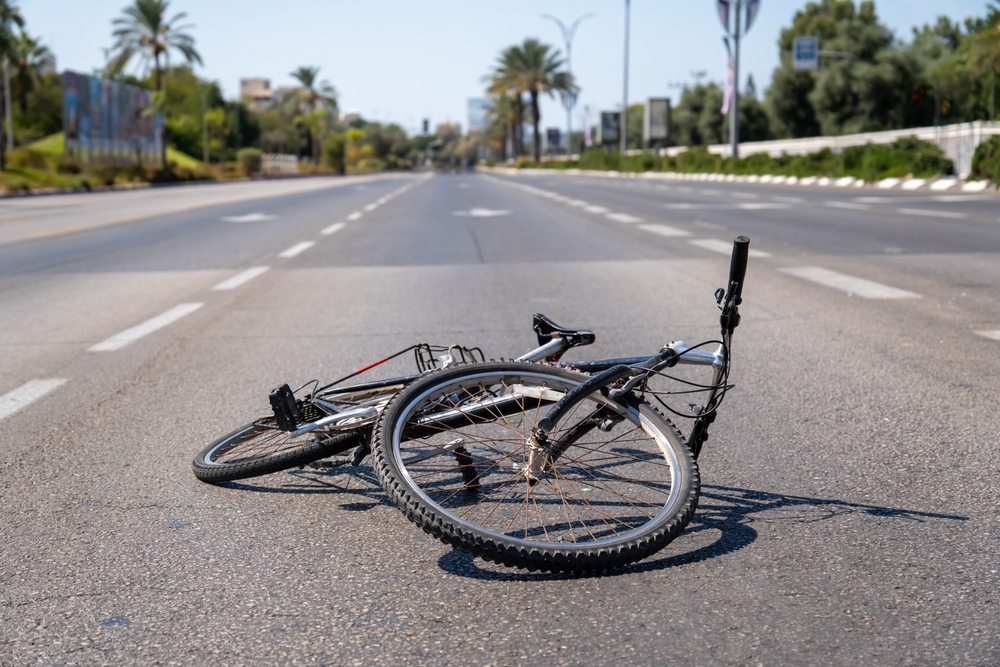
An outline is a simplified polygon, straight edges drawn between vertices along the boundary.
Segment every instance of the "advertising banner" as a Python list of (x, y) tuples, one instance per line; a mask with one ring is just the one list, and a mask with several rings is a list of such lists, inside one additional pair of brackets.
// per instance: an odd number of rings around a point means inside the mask
[(669, 138), (670, 112), (670, 98), (648, 98), (646, 104), (644, 119), (644, 142), (661, 142)]
[(115, 82), (66, 70), (62, 76), (63, 94), (63, 124), (66, 152), (86, 162), (111, 161), (117, 164), (154, 161), (159, 159), (163, 123), (159, 114), (151, 115), (144, 113), (151, 103), (151, 90)]
[(601, 112), (600, 117), (599, 134), (600, 132), (599, 141), (602, 144), (617, 144), (620, 140), (620, 128), (621, 112)]
[(561, 132), (559, 128), (547, 128), (546, 133), (546, 138), (549, 149), (557, 149), (561, 144)]

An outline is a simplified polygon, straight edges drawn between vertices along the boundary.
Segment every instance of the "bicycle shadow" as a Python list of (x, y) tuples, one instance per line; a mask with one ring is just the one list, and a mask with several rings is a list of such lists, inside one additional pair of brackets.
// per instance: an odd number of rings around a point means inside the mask
[[(634, 573), (656, 571), (700, 562), (738, 551), (753, 543), (759, 536), (754, 524), (779, 523), (809, 523), (829, 520), (843, 515), (856, 514), (921, 522), (932, 520), (966, 521), (968, 517), (870, 505), (834, 499), (806, 497), (715, 485), (702, 485), (698, 511), (689, 525), (677, 540), (664, 551), (668, 551), (684, 544), (694, 542), (690, 550), (669, 555), (662, 555), (613, 571), (589, 574), (567, 574), (535, 573), (505, 569), (457, 550), (451, 551), (438, 558), (438, 567), (451, 574), (474, 579), (496, 581), (539, 581), (618, 576)], [(718, 538), (706, 544), (701, 544), (712, 530), (718, 532)]]
[(249, 480), (222, 482), (216, 485), (222, 488), (272, 494), (308, 495), (313, 494), (353, 496), (361, 496), (361, 501), (341, 503), (338, 508), (350, 511), (365, 511), (381, 505), (392, 506), (370, 466), (339, 466), (328, 470), (304, 469), (284, 471), (279, 475), (270, 475)]

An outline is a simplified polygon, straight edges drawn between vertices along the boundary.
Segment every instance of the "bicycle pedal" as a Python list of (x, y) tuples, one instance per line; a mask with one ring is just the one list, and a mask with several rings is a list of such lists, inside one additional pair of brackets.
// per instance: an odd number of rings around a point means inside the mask
[(302, 421), (302, 416), (296, 404), (293, 393), (287, 384), (283, 384), (271, 391), (269, 395), (269, 399), (278, 428), (283, 431), (294, 431), (298, 423)]

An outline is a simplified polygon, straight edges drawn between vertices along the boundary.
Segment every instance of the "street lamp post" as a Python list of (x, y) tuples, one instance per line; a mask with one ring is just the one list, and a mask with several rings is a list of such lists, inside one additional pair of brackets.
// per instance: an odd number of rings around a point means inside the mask
[[(592, 12), (581, 16), (574, 21), (570, 28), (566, 28), (562, 21), (555, 17), (550, 15), (542, 15), (542, 18), (548, 19), (554, 21), (559, 27), (563, 35), (565, 44), (567, 69), (572, 81), (572, 71), (571, 56), (572, 42), (574, 38), (577, 27), (583, 20), (595, 16)], [(576, 92), (566, 91), (561, 96), (564, 107), (567, 112), (567, 155), (572, 154), (572, 127), (571, 114), (577, 100)]]
[(733, 35), (734, 45), (733, 83), (732, 104), (730, 110), (730, 125), (731, 155), (734, 159), (739, 157), (739, 84), (740, 43), (742, 0), (736, 0)]
[(625, 0), (625, 28), (624, 51), (623, 101), (620, 126), (620, 152), (623, 156), (627, 149), (628, 107), (628, 74), (629, 52), (629, 30), (630, 0)]

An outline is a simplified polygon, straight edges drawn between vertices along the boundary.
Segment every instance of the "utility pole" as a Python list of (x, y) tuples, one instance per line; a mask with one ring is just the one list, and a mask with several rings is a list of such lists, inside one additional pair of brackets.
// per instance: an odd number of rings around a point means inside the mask
[[(574, 38), (577, 27), (584, 20), (596, 15), (591, 13), (579, 17), (574, 22), (571, 27), (567, 29), (565, 25), (556, 17), (549, 15), (543, 15), (541, 17), (554, 21), (559, 27), (563, 35), (567, 54), (566, 61), (568, 71), (572, 81), (572, 71), (571, 56), (572, 42)], [(567, 113), (567, 155), (572, 154), (572, 125), (571, 114), (577, 100), (576, 92), (562, 91), (561, 94), (562, 101)]]
[(207, 91), (203, 90), (201, 97), (202, 125), (203, 158), (203, 162), (207, 167), (210, 158), (209, 153), (209, 134), (207, 116)]
[(620, 152), (623, 156), (627, 149), (628, 107), (628, 75), (629, 53), (629, 30), (630, 0), (625, 0), (625, 28), (624, 51), (623, 103), (620, 118)]
[(7, 150), (12, 152), (14, 139), (13, 135), (12, 112), (11, 94), (9, 72), (9, 59), (5, 58), (3, 64), (4, 93), (6, 102), (5, 107), (7, 143)]

